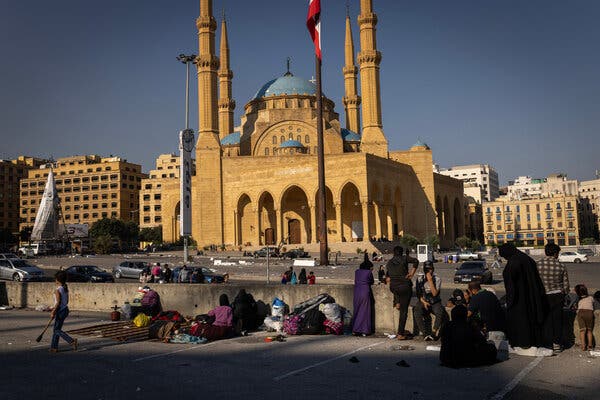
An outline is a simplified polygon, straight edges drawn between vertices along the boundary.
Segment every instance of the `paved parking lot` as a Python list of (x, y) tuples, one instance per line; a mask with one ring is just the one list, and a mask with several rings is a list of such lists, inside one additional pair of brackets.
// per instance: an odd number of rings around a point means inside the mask
[[(425, 341), (400, 342), (382, 337), (359, 338), (351, 336), (300, 336), (288, 338), (285, 342), (264, 343), (267, 333), (261, 332), (248, 336), (201, 345), (178, 345), (155, 342), (122, 343), (100, 338), (80, 337), (80, 350), (74, 353), (64, 342), (58, 355), (48, 353), (50, 335), (46, 334), (40, 345), (34, 341), (48, 317), (47, 313), (22, 310), (0, 311), (0, 359), (3, 371), (0, 375), (0, 399), (153, 399), (157, 398), (276, 399), (342, 398), (346, 399), (387, 398), (432, 399), (511, 399), (534, 398), (555, 399), (595, 399), (600, 388), (600, 359), (572, 348), (555, 357), (539, 358), (512, 356), (508, 361), (484, 368), (454, 370), (438, 366), (438, 353), (425, 350)], [(66, 324), (67, 330), (105, 322), (109, 314), (73, 312)], [(413, 345), (414, 350), (401, 350), (399, 345)], [(397, 366), (403, 359), (410, 367)], [(358, 362), (349, 362), (355, 356)]]

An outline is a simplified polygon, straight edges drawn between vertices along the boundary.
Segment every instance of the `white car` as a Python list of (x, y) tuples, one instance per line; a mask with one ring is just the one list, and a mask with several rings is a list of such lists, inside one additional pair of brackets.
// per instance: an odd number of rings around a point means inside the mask
[(460, 261), (470, 261), (477, 260), (481, 259), (481, 258), (480, 254), (468, 251), (464, 251), (466, 252), (462, 252), (458, 253), (458, 257)]
[(558, 258), (559, 262), (570, 262), (579, 263), (583, 262), (588, 261), (588, 259), (587, 255), (576, 252), (571, 251), (567, 251), (565, 252), (561, 252)]

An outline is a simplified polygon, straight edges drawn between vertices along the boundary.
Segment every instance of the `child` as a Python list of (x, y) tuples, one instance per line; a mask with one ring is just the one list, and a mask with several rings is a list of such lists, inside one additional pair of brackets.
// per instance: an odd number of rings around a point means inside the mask
[(593, 344), (594, 310), (594, 298), (588, 294), (588, 290), (584, 284), (575, 285), (575, 291), (579, 299), (577, 306), (577, 318), (580, 334), (581, 349), (584, 351), (593, 349)]
[(314, 285), (316, 280), (316, 278), (313, 271), (310, 271), (308, 277), (308, 284), (310, 285)]
[(54, 306), (51, 313), (51, 316), (54, 320), (54, 329), (51, 342), (50, 352), (55, 353), (58, 351), (58, 346), (59, 338), (62, 338), (70, 344), (74, 350), (77, 350), (77, 339), (73, 339), (66, 333), (62, 329), (63, 324), (69, 313), (68, 303), (69, 301), (68, 287), (66, 283), (67, 274), (63, 271), (58, 271), (55, 275), (55, 283), (59, 285), (54, 293)]

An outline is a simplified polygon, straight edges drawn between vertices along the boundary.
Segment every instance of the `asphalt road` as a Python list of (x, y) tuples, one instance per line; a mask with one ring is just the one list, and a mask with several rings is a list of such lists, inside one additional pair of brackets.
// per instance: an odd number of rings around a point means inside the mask
[[(0, 398), (7, 400), (28, 399), (67, 399), (116, 400), (195, 398), (243, 400), (254, 399), (446, 399), (598, 399), (600, 360), (573, 348), (557, 356), (544, 359), (511, 355), (510, 359), (490, 367), (456, 370), (439, 366), (438, 353), (426, 350), (426, 343), (417, 341), (401, 342), (381, 337), (325, 336), (295, 336), (280, 342), (264, 343), (265, 333), (261, 332), (242, 337), (199, 345), (178, 345), (155, 342), (117, 342), (105, 338), (79, 337), (80, 349), (75, 353), (63, 341), (58, 354), (48, 354), (50, 335), (46, 334), (40, 344), (34, 341), (48, 317), (48, 313), (20, 310), (0, 311)], [(106, 322), (107, 314), (73, 312), (65, 324), (65, 331)], [(411, 345), (413, 350), (402, 350), (399, 345)], [(397, 366), (402, 359), (409, 367)]]

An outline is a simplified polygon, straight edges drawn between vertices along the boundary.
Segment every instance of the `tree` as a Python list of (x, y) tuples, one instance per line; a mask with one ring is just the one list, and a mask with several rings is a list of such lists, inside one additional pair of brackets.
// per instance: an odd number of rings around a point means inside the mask
[(477, 251), (481, 249), (482, 245), (481, 244), (478, 240), (472, 240), (470, 246), (473, 251)]
[(0, 228), (0, 248), (5, 247), (3, 248), (8, 248), (13, 245), (14, 245), (18, 242), (17, 237), (14, 236), (9, 228)]
[(471, 239), (466, 236), (461, 236), (457, 238), (455, 242), (461, 249), (465, 249), (471, 247), (472, 243)]
[(90, 235), (94, 240), (102, 237), (103, 242), (108, 237), (113, 241), (117, 241), (121, 249), (123, 243), (131, 243), (137, 241), (139, 233), (139, 228), (137, 224), (131, 221), (127, 222), (113, 218), (104, 218), (95, 222), (90, 229)]
[(158, 244), (162, 243), (162, 226), (156, 226), (158, 227), (144, 228), (141, 229), (139, 235), (139, 241), (150, 242), (154, 244)]
[(584, 245), (595, 245), (596, 243), (595, 239), (590, 237), (589, 237), (581, 239), (581, 244)]
[(427, 236), (424, 240), (424, 243), (428, 245), (429, 246), (429, 250), (433, 250), (437, 249), (440, 243), (439, 237), (436, 235), (429, 235), (431, 236)]
[(416, 247), (416, 246), (420, 241), (414, 236), (409, 234), (405, 234), (400, 238), (400, 242), (403, 247), (413, 249), (413, 251)]
[(113, 242), (113, 238), (109, 235), (101, 235), (96, 237), (95, 236), (93, 243), (93, 247), (95, 252), (101, 254), (109, 254), (111, 251)]

